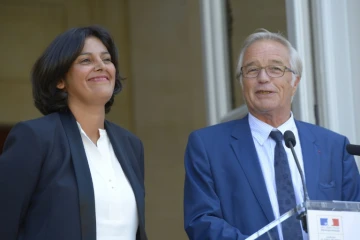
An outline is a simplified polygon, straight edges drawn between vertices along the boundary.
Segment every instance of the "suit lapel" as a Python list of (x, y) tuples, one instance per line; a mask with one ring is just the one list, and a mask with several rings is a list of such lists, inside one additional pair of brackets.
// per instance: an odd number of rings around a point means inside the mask
[(82, 234), (82, 240), (96, 240), (96, 225), (95, 204), (94, 193), (91, 175), (86, 155), (79, 130), (75, 119), (71, 113), (59, 113), (62, 124), (68, 139), (70, 149), (76, 178), (78, 187), (78, 191), (80, 212), (81, 230)]
[(304, 166), (304, 173), (309, 196), (310, 199), (316, 199), (317, 193), (317, 185), (319, 177), (319, 172), (320, 162), (319, 153), (320, 153), (316, 144), (316, 140), (312, 132), (302, 123), (298, 121), (295, 121), (297, 126), (300, 140), (303, 158)]
[(144, 227), (144, 203), (143, 198), (144, 200), (144, 191), (141, 184), (138, 179), (132, 166), (131, 161), (136, 159), (132, 159), (127, 155), (132, 151), (129, 147), (129, 143), (127, 139), (121, 134), (115, 135), (118, 130), (113, 127), (105, 120), (105, 127), (110, 140), (113, 147), (114, 152), (123, 170), (125, 175), (129, 181), (134, 193), (137, 205), (139, 218), (141, 226)]
[(231, 143), (232, 148), (238, 160), (258, 202), (267, 218), (269, 222), (274, 220), (274, 216), (271, 205), (261, 168), (253, 140), (250, 128), (248, 122), (248, 117), (244, 117), (246, 118), (241, 119), (234, 129), (233, 128), (232, 137), (236, 139)]

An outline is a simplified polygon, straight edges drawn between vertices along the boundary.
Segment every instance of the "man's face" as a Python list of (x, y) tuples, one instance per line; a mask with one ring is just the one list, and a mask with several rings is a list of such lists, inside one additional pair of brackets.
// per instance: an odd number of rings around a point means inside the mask
[[(266, 119), (273, 118), (279, 118), (285, 122), (290, 115), (292, 98), (296, 91), (297, 86), (301, 78), (297, 76), (292, 86), (293, 76), (291, 72), (286, 71), (282, 77), (275, 78), (269, 77), (264, 69), (262, 69), (257, 77), (253, 78), (249, 78), (243, 77), (243, 95), (247, 104), (250, 113), (259, 119), (268, 122)], [(248, 47), (244, 55), (242, 67), (249, 66), (264, 67), (269, 65), (284, 66), (290, 68), (289, 57), (289, 52), (285, 46), (278, 42), (270, 40), (259, 40)]]

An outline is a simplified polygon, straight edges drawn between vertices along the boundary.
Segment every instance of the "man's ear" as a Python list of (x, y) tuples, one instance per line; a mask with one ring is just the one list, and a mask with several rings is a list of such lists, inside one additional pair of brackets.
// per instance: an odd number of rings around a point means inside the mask
[(301, 77), (297, 75), (295, 80), (293, 84), (293, 91), (292, 95), (295, 95), (298, 85), (300, 81)]
[(65, 89), (65, 82), (62, 78), (57, 84), (57, 88), (62, 90)]

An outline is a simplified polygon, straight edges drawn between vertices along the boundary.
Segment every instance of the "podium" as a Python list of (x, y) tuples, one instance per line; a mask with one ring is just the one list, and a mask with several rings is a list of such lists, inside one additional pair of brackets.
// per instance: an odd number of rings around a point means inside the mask
[(278, 226), (283, 222), (287, 220), (294, 215), (298, 216), (301, 212), (306, 213), (306, 217), (304, 218), (309, 240), (360, 240), (360, 202), (332, 201), (327, 201), (309, 200), (295, 207), (264, 227), (247, 238), (246, 240), (260, 239), (263, 240), (273, 240), (278, 239)]

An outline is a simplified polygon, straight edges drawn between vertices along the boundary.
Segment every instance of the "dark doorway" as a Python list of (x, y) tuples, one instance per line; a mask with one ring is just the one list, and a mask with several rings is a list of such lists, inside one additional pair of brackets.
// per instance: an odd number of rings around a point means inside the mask
[(2, 153), (3, 147), (7, 136), (11, 129), (11, 126), (5, 125), (0, 125), (0, 154)]

